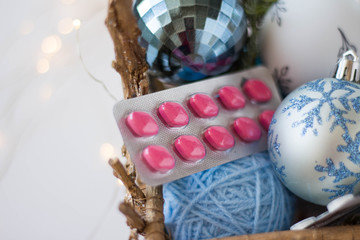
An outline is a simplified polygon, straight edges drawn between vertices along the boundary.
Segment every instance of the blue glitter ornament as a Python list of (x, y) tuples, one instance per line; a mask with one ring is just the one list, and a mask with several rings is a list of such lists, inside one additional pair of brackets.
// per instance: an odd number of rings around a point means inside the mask
[[(349, 193), (358, 194), (360, 190), (360, 85), (354, 82), (331, 78), (325, 78), (312, 81), (305, 84), (294, 91), (285, 98), (276, 111), (269, 129), (268, 148), (277, 174), (287, 187), (296, 194), (304, 199), (318, 204), (325, 205), (334, 199)], [(360, 65), (354, 51), (348, 51), (340, 62), (337, 77), (358, 80)], [(354, 62), (347, 59), (349, 54), (354, 56)]]
[(262, 152), (245, 157), (189, 176), (164, 185), (163, 189), (164, 195), (164, 211), (166, 227), (174, 240), (205, 239), (273, 231), (289, 229), (291, 224), (294, 211), (294, 198), (281, 183), (273, 172), (268, 152)]
[[(142, 33), (140, 41), (141, 45), (147, 49), (147, 61), (152, 69), (162, 72), (165, 76), (173, 76), (183, 68), (188, 68), (192, 70), (180, 76), (192, 80), (211, 75), (216, 75), (229, 70), (233, 62), (238, 58), (239, 52), (243, 46), (246, 38), (247, 27), (247, 23), (243, 9), (240, 5), (237, 0), (225, 0), (221, 1), (205, 0), (193, 0), (189, 1), (173, 0), (137, 0), (134, 5), (134, 13), (138, 20), (138, 25)], [(191, 71), (199, 74), (192, 77)]]

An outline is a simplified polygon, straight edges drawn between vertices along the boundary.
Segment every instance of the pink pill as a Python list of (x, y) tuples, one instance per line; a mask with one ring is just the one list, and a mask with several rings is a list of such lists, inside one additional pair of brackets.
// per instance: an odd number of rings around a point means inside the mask
[(260, 80), (255, 79), (251, 79), (246, 81), (242, 88), (247, 97), (251, 100), (260, 103), (268, 102), (272, 97), (272, 93), (268, 86), (263, 82)]
[(194, 94), (189, 100), (189, 104), (191, 108), (195, 113), (198, 116), (202, 118), (209, 118), (217, 116), (218, 112), (218, 108), (216, 104), (212, 99), (210, 96), (203, 94)]
[(260, 114), (258, 118), (260, 123), (265, 130), (268, 131), (273, 116), (275, 111), (273, 110), (266, 110), (264, 111)]
[(245, 117), (239, 117), (241, 118), (237, 118), (233, 124), (233, 126), (236, 132), (241, 139), (246, 142), (251, 142), (259, 140), (261, 137), (261, 129), (253, 119)]
[(214, 126), (207, 128), (205, 132), (204, 133), (204, 137), (206, 140), (210, 145), (212, 147), (216, 150), (223, 151), (227, 150), (233, 147), (235, 143), (233, 136), (223, 127), (219, 126)]
[(143, 150), (142, 154), (142, 158), (146, 165), (148, 166), (150, 170), (156, 172), (165, 173), (174, 168), (175, 164), (175, 160), (171, 154), (167, 151), (167, 149), (161, 146), (157, 145), (150, 145)]
[(188, 135), (184, 135), (179, 137), (175, 140), (174, 145), (175, 148), (179, 154), (185, 161), (194, 162), (203, 159), (205, 156), (205, 150), (204, 146), (199, 139), (194, 136)]
[(179, 104), (174, 102), (166, 102), (162, 104), (161, 104), (159, 108), (158, 109), (159, 114), (163, 120), (168, 126), (173, 127), (181, 127), (187, 125), (189, 121), (189, 118), (187, 113), (183, 107)]
[(148, 113), (142, 112), (131, 112), (126, 119), (126, 123), (128, 127), (135, 136), (140, 137), (147, 137), (156, 135), (158, 132), (159, 128), (156, 122)]
[(222, 88), (221, 88), (218, 93), (221, 101), (226, 108), (232, 110), (240, 109), (244, 108), (246, 103), (245, 98), (238, 88), (231, 86), (226, 86)]

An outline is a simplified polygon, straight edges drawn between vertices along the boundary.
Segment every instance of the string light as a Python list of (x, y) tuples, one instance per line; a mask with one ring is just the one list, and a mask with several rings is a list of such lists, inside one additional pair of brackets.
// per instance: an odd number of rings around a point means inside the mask
[(50, 65), (48, 60), (44, 58), (40, 59), (39, 59), (36, 66), (37, 72), (43, 74), (47, 72), (48, 72)]
[(62, 43), (60, 37), (56, 35), (53, 35), (46, 37), (42, 42), (41, 48), (43, 52), (44, 53), (49, 54), (58, 52), (61, 48)]
[(115, 150), (113, 146), (109, 143), (103, 143), (100, 147), (100, 155), (101, 155), (103, 159), (108, 160), (110, 158), (116, 157), (115, 156)]
[(29, 34), (33, 31), (34, 27), (34, 23), (30, 20), (26, 20), (22, 22), (19, 28), (19, 30), (20, 34), (24, 35), (28, 35)]
[(75, 19), (73, 22), (73, 26), (77, 31), (79, 29), (81, 25), (81, 21), (79, 19)]
[(96, 78), (89, 70), (84, 62), (81, 52), (80, 47), (79, 33), (80, 31), (81, 22), (79, 19), (75, 19), (73, 22), (74, 27), (76, 30), (76, 34), (78, 53), (79, 57), (82, 64), (85, 70), (88, 74), (93, 80), (101, 85), (106, 92), (114, 101), (118, 101), (116, 97), (112, 94), (104, 83), (104, 82)]
[(68, 34), (72, 31), (74, 27), (73, 20), (72, 18), (64, 18), (60, 20), (58, 24), (58, 29), (59, 33), (60, 33), (64, 35)]

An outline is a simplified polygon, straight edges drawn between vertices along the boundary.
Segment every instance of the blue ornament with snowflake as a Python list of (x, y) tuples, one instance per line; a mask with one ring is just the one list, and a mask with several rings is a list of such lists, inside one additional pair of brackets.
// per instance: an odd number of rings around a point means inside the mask
[(360, 84), (356, 83), (360, 79), (359, 75), (360, 65), (357, 55), (353, 50), (348, 50), (339, 62), (336, 78), (325, 78), (312, 81), (301, 86), (286, 97), (275, 112), (268, 132), (268, 146), (270, 155), (275, 171), (284, 184), (295, 194), (304, 199), (317, 204), (325, 205), (334, 199), (350, 193), (356, 194), (360, 193)]

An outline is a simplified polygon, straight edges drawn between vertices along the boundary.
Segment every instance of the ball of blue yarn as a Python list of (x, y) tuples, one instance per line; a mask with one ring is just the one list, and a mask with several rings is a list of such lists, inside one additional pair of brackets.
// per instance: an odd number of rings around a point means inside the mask
[(266, 232), (289, 229), (294, 211), (294, 199), (275, 175), (267, 151), (248, 156), (195, 174), (164, 185), (163, 191), (165, 202), (164, 206), (165, 222), (167, 228), (174, 240), (203, 239)]

